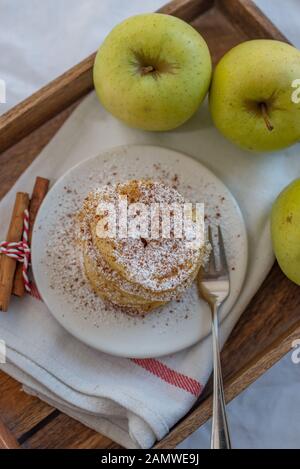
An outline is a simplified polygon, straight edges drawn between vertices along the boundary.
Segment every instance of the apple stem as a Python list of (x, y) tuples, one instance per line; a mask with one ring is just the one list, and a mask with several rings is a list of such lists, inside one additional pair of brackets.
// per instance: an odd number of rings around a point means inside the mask
[(269, 118), (267, 107), (267, 105), (265, 103), (261, 103), (260, 106), (262, 114), (264, 120), (268, 130), (271, 131), (275, 128), (274, 127), (271, 122)]
[(145, 75), (154, 71), (154, 67), (150, 65), (151, 66), (146, 66), (141, 68), (141, 74), (144, 75)]

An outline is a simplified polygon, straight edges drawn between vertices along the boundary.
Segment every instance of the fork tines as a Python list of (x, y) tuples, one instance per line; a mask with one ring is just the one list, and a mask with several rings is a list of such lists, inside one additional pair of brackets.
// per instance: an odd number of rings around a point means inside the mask
[(217, 274), (224, 273), (222, 274), (228, 273), (228, 266), (222, 232), (220, 225), (219, 224), (217, 228), (218, 238), (218, 254), (213, 239), (213, 238), (211, 225), (208, 225), (208, 239), (211, 246), (211, 250), (210, 254), (209, 261), (205, 269), (205, 271), (211, 274)]

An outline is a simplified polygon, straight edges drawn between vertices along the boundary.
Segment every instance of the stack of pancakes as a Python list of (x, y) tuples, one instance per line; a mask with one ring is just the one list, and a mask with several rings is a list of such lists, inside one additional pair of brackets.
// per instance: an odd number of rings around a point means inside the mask
[[(129, 314), (144, 314), (174, 299), (178, 299), (192, 283), (206, 258), (207, 250), (203, 238), (192, 242), (184, 236), (180, 238), (174, 237), (174, 221), (170, 215), (170, 236), (166, 237), (162, 235), (161, 226), (153, 237), (152, 224), (145, 224), (150, 228), (146, 233), (141, 231), (141, 223), (136, 222), (146, 219), (140, 217), (144, 207), (149, 208), (153, 222), (156, 215), (156, 230), (161, 221), (161, 207), (169, 207), (173, 204), (184, 205), (184, 199), (176, 190), (161, 183), (149, 180), (132, 180), (127, 182), (106, 186), (89, 193), (79, 214), (85, 273), (93, 289), (101, 298), (120, 307)], [(126, 201), (128, 207), (126, 224), (124, 220), (124, 209), (121, 214), (120, 203)], [(115, 206), (115, 212), (109, 209)]]

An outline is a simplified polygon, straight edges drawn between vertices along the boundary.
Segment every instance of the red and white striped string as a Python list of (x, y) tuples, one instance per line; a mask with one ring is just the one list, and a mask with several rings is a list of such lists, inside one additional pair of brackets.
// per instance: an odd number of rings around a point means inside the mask
[(0, 254), (3, 254), (18, 261), (23, 263), (22, 269), (22, 273), (24, 281), (24, 285), (27, 292), (31, 294), (31, 284), (29, 280), (28, 273), (29, 266), (30, 262), (31, 253), (29, 244), (28, 240), (29, 232), (29, 213), (27, 209), (24, 212), (23, 229), (22, 240), (19, 242), (8, 242), (6, 241), (0, 242)]
[[(201, 393), (203, 388), (199, 381), (174, 370), (170, 368), (158, 360), (152, 359), (131, 359), (132, 362), (167, 383), (183, 390), (195, 396), (199, 396)], [(30, 255), (31, 253), (28, 241), (29, 227), (29, 213), (27, 208), (24, 213), (24, 218), (22, 240), (19, 242), (10, 242), (4, 241), (0, 243), (0, 253), (8, 256), (19, 262), (23, 262), (22, 272), (26, 291), (36, 298), (42, 300), (34, 283), (30, 283), (28, 275), (28, 271), (30, 262)]]

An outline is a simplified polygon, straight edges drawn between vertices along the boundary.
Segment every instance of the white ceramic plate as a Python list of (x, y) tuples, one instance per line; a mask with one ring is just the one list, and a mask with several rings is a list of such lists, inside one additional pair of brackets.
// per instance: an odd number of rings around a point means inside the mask
[(247, 266), (247, 237), (244, 223), (238, 204), (223, 183), (205, 167), (195, 160), (183, 154), (162, 147), (132, 145), (115, 148), (83, 162), (71, 169), (51, 188), (39, 211), (32, 238), (32, 268), (39, 292), (53, 315), (67, 331), (85, 343), (99, 350), (115, 355), (140, 358), (161, 356), (181, 350), (194, 344), (210, 333), (210, 315), (207, 305), (199, 298), (196, 286), (188, 290), (180, 301), (171, 303), (143, 318), (130, 317), (103, 303), (101, 299), (92, 293), (82, 271), (80, 249), (69, 242), (73, 217), (71, 216), (81, 205), (83, 199), (91, 189), (104, 184), (136, 178), (162, 179), (168, 184), (172, 184), (189, 200), (195, 202), (204, 202), (208, 220), (213, 226), (221, 222), (230, 267), (231, 293), (221, 312), (221, 320), (225, 317), (236, 301), (241, 290)]

